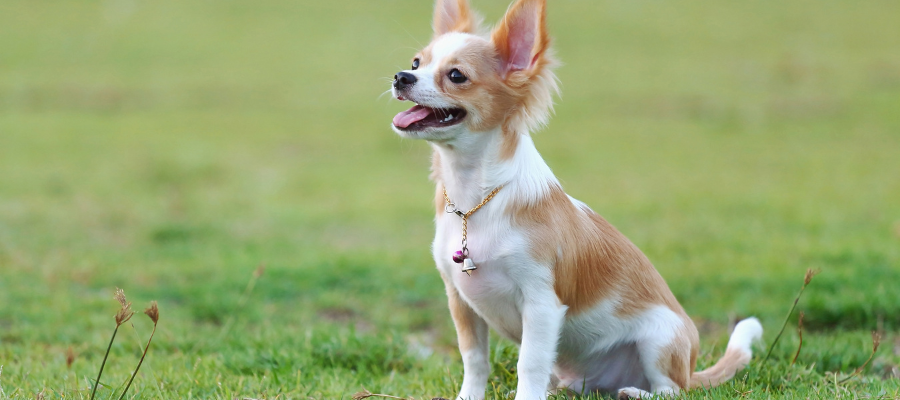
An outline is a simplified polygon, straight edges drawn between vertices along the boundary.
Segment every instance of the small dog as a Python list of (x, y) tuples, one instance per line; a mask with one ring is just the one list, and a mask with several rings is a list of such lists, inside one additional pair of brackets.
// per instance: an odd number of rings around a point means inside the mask
[(716, 386), (730, 379), (751, 360), (751, 342), (761, 337), (762, 325), (753, 317), (737, 324), (722, 358), (711, 368), (694, 373), (699, 346), (698, 331), (647, 257), (621, 233), (583, 203), (567, 195), (535, 147), (529, 133), (545, 125), (552, 110), (552, 96), (558, 89), (546, 26), (546, 0), (517, 0), (489, 36), (477, 33), (478, 20), (464, 0), (437, 0), (433, 23), (434, 35), (430, 44), (413, 57), (411, 69), (396, 73), (391, 94), (397, 99), (413, 101), (417, 105), (393, 117), (393, 129), (402, 137), (428, 140), (433, 149), (432, 179), (436, 182), (436, 233), (432, 252), (444, 283), (464, 365), (464, 376), (458, 400), (483, 399), (490, 371), (488, 327), (520, 346), (516, 400), (546, 399), (550, 390), (616, 392), (621, 399), (672, 395), (691, 388)]

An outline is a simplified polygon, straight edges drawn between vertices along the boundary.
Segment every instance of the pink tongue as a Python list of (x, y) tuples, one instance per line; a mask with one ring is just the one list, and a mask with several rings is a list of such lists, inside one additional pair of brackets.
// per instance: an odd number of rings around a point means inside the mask
[(433, 113), (431, 109), (418, 105), (416, 105), (408, 110), (398, 113), (393, 119), (393, 124), (400, 128), (406, 128), (410, 125), (426, 118)]

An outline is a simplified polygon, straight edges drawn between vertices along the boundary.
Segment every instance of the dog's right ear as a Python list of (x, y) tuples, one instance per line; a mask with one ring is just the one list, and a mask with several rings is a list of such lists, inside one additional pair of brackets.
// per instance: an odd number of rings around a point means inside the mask
[(472, 33), (475, 28), (475, 18), (469, 7), (467, 0), (436, 0), (433, 25), (435, 38), (449, 32), (457, 32)]

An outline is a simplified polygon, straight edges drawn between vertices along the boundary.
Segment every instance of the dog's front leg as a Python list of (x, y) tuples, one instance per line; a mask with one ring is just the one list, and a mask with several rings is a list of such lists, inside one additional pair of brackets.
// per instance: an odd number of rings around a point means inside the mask
[(449, 278), (444, 277), (450, 310), (457, 333), (459, 349), (462, 357), (464, 369), (463, 383), (457, 399), (466, 400), (484, 400), (486, 387), (490, 372), (489, 355), (489, 330), (485, 321), (463, 300)]
[(533, 290), (523, 290), (524, 299), (522, 310), (523, 331), (519, 359), (517, 364), (518, 376), (517, 390), (515, 400), (542, 400), (547, 398), (549, 384), (551, 379), (552, 367), (555, 361), (559, 336), (567, 308), (560, 303), (552, 287)]

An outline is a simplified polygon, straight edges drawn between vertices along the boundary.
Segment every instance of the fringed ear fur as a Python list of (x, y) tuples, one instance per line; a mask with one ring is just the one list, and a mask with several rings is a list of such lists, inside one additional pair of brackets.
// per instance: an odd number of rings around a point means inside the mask
[(451, 32), (474, 33), (476, 26), (476, 19), (469, 6), (467, 0), (436, 0), (433, 25), (434, 33), (435, 37)]
[(501, 58), (500, 72), (505, 77), (516, 71), (524, 71), (528, 77), (538, 74), (546, 63), (546, 54), (550, 41), (546, 28), (546, 0), (519, 0), (511, 6), (502, 20), (492, 33), (491, 38)]
[(491, 34), (491, 40), (499, 56), (498, 72), (508, 87), (520, 96), (518, 108), (509, 116), (505, 124), (508, 130), (518, 132), (533, 132), (546, 124), (553, 109), (553, 95), (560, 92), (553, 69), (558, 64), (553, 57), (546, 25), (546, 0), (517, 0), (508, 10), (503, 18)]

